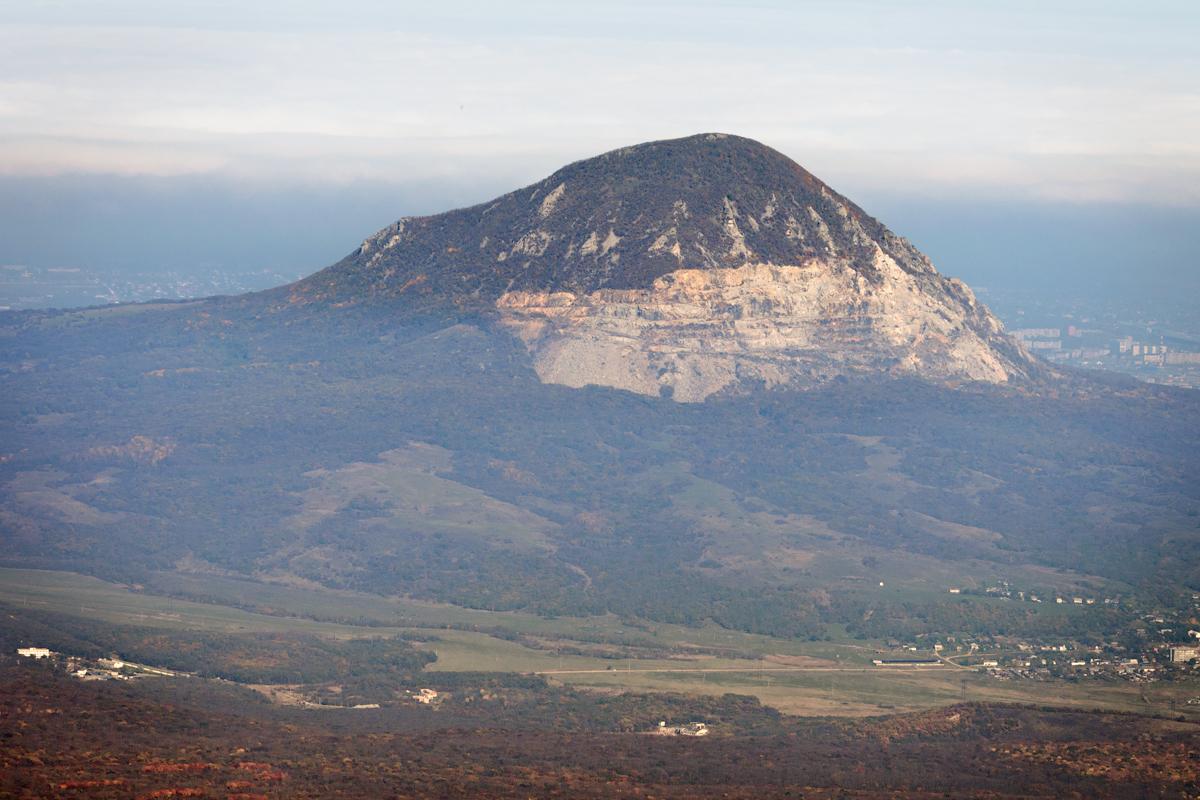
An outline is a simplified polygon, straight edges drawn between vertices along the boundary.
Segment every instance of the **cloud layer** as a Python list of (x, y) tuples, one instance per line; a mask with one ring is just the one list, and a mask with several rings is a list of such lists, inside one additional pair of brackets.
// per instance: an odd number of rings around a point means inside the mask
[(249, 12), (227, 2), (126, 2), (11, 3), (0, 29), (0, 173), (14, 176), (83, 173), (166, 176), (203, 174), (271, 181), (415, 180), (487, 175), (491, 179), (532, 180), (568, 160), (632, 142), (716, 129), (752, 136), (781, 149), (841, 188), (992, 192), (1069, 200), (1200, 204), (1200, 11), (1193, 2), (1124, 4), (1090, 2), (966, 4), (930, 0), (908, 3), (544, 3), (336, 4), (257, 2)]

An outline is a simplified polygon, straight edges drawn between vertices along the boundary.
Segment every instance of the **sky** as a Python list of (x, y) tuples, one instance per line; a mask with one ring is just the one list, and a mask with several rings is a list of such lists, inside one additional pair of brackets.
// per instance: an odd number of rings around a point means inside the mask
[(1119, 237), (1115, 255), (1099, 253), (1103, 268), (1192, 278), (1200, 269), (1191, 251), (1200, 212), (1200, 7), (1194, 0), (951, 2), (947, 0), (740, 3), (667, 0), (588, 2), (305, 2), (301, 0), (0, 0), (0, 263), (97, 261), (112, 266), (321, 267), (397, 216), (476, 202), (536, 180), (570, 161), (628, 144), (713, 130), (750, 136), (781, 150), (905, 234), (898, 220), (923, 233), (913, 239), (932, 252), (954, 253), (951, 273), (971, 277), (996, 254), (972, 251), (1013, 225), (1063, 220), (1065, 230), (1033, 258), (1030, 275), (1084, 275), (1098, 248), (1071, 250), (1071, 235)]

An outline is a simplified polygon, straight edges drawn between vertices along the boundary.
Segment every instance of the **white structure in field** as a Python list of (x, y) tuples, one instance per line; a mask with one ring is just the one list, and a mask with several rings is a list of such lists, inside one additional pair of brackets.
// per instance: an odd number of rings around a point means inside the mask
[(664, 721), (660, 721), (654, 732), (660, 735), (673, 736), (677, 736), (700, 737), (709, 735), (710, 730), (706, 724), (702, 722), (693, 722), (680, 725), (669, 725)]

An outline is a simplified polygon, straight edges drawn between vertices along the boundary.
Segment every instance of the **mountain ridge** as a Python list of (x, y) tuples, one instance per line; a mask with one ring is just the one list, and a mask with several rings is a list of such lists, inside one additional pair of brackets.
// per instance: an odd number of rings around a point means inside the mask
[[(382, 294), (429, 293), (440, 288), (455, 293), (484, 294), (533, 288), (587, 292), (603, 289), (647, 288), (655, 279), (680, 267), (733, 267), (752, 261), (791, 263), (810, 257), (849, 256), (857, 270), (876, 279), (871, 241), (883, 242), (883, 249), (911, 274), (936, 274), (932, 264), (917, 249), (787, 156), (752, 139), (719, 132), (627, 146), (568, 164), (540, 181), (478, 204), (431, 215), (403, 217), (364, 240), (360, 247), (341, 261), (291, 285), (294, 294), (345, 298), (335, 281), (358, 274), (369, 282), (365, 288)], [(807, 204), (800, 216), (778, 207), (789, 199)], [(465, 271), (474, 272), (478, 285), (455, 286)], [(436, 250), (431, 237), (460, 238)], [(830, 226), (824, 216), (846, 219), (848, 226)], [(492, 271), (505, 281), (502, 289), (490, 280)], [(671, 223), (686, 228), (671, 236)], [(635, 221), (651, 227), (635, 232)], [(437, 275), (419, 272), (435, 266)]]
[(925, 255), (787, 156), (751, 139), (711, 133), (630, 146), (572, 163), (539, 182), (478, 205), (431, 216), (403, 218), (365, 240), (358, 250), (334, 265), (273, 294), (276, 309), (385, 303), (404, 313), (433, 310), (482, 314), (523, 342), (542, 381), (572, 386), (603, 385), (690, 402), (758, 386), (807, 388), (849, 374), (915, 375), (937, 381), (1024, 382), (1044, 369), (1012, 339), (963, 282), (940, 275)]
[[(1004, 578), (1039, 594), (1097, 591), (1189, 595), (1198, 578), (1196, 393), (1064, 370), (1061, 380), (1039, 382), (1038, 362), (1006, 354), (1003, 332), (980, 328), (989, 318), (964, 290), (916, 262), (910, 272), (871, 238), (875, 278), (861, 273), (850, 260), (802, 253), (766, 260), (747, 214), (762, 226), (760, 206), (737, 196), (749, 255), (715, 264), (666, 262), (667, 271), (625, 286), (530, 280), (521, 290), (494, 268), (522, 266), (511, 258), (488, 264), (505, 282), (466, 291), (370, 293), (335, 267), (336, 294), (289, 301), (297, 286), (240, 297), (1, 315), (0, 562), (13, 566), (70, 569), (143, 584), (155, 573), (196, 567), (493, 609), (580, 615), (608, 613), (808, 637), (835, 623), (859, 635), (892, 634), (890, 619), (931, 632), (985, 621), (930, 590)], [(1031, 376), (971, 382), (972, 350)], [(594, 226), (568, 203), (587, 199), (568, 182), (545, 218), (568, 213), (583, 241)], [(381, 262), (369, 277), (397, 289), (422, 270)], [(533, 225), (560, 182), (516, 196)], [(462, 280), (441, 252), (425, 248), (443, 286)], [(496, 208), (488, 215), (516, 241), (527, 233)], [(660, 207), (670, 210), (678, 196), (656, 176)], [(916, 615), (893, 587), (919, 592), (920, 610)], [(1043, 625), (1013, 603), (1013, 626)], [(716, 188), (713, 214), (723, 213), (726, 192)], [(636, 243), (628, 231), (610, 252)], [(700, 229), (725, 231), (718, 217)], [(782, 179), (804, 181), (790, 166)]]

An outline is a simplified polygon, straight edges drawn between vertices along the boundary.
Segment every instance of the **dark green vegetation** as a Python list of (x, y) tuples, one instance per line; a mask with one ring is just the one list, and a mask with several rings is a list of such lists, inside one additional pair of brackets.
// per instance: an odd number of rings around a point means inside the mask
[[(151, 570), (184, 568), (292, 575), (333, 586), (438, 599), (474, 607), (558, 614), (614, 613), (685, 623), (705, 621), (778, 635), (819, 636), (828, 621), (875, 635), (871, 621), (882, 612), (920, 630), (1042, 624), (1043, 608), (1013, 603), (973, 619), (977, 606), (944, 593), (950, 585), (981, 585), (1002, 575), (1029, 591), (1170, 597), (1198, 583), (1200, 404), (1194, 393), (1082, 377), (1045, 392), (940, 388), (916, 382), (841, 383), (806, 393), (772, 393), (686, 405), (604, 389), (575, 390), (539, 384), (514, 342), (481, 326), (413, 327), (376, 310), (332, 311), (326, 319), (241, 317), (231, 300), (168, 307), (9, 315), (4, 333), (0, 520), (5, 564), (72, 569), (137, 583)], [(1094, 613), (1088, 625), (1120, 621), (1115, 613)]]
[[(478, 609), (715, 625), (787, 638), (820, 639), (835, 629), (856, 636), (997, 633), (1094, 639), (1116, 635), (1141, 611), (1172, 605), (1200, 585), (1200, 396), (1084, 374), (1059, 376), (1020, 350), (960, 283), (941, 277), (918, 251), (782, 155), (747, 139), (702, 136), (630, 148), (569, 166), (544, 181), (479, 207), (396, 223), (334, 266), (292, 286), (234, 298), (0, 316), (0, 558), (5, 565), (71, 570), (136, 584), (163, 583), (163, 572), (261, 579), (443, 601)], [(497, 323), (493, 303), (502, 292), (640, 288), (682, 265), (705, 271), (754, 261), (848, 265), (856, 287), (836, 296), (853, 306), (871, 285), (939, 299), (940, 314), (958, 315), (981, 353), (1006, 365), (1007, 384), (950, 386), (884, 378), (899, 357), (885, 348), (863, 378), (830, 380), (806, 392), (739, 387), (692, 405), (602, 388), (571, 389), (539, 382), (524, 346)], [(1120, 601), (1077, 610), (948, 594), (949, 587), (979, 590), (1003, 580), (1027, 594), (1101, 596)], [(896, 321), (834, 308), (815, 331), (883, 325)], [(936, 339), (937, 325), (922, 315), (901, 319), (903, 335)]]
[[(845, 638), (817, 641), (772, 638), (709, 625), (700, 628), (613, 617), (543, 617), (517, 612), (492, 612), (342, 591), (303, 589), (242, 580), (163, 573), (152, 576), (158, 592), (173, 586), (178, 594), (205, 587), (207, 602), (195, 602), (143, 592), (70, 573), (0, 569), (0, 593), (8, 608), (0, 617), (0, 646), (48, 646), (63, 656), (93, 658), (105, 654), (158, 667), (162, 657), (202, 674), (220, 674), (253, 681), (266, 677), (294, 685), (279, 688), (281, 702), (311, 701), (337, 705), (410, 703), (403, 691), (423, 687), (464, 689), (496, 685), (531, 688), (560, 684), (603, 691), (670, 692), (709, 696), (730, 692), (749, 695), (787, 714), (857, 716), (936, 708), (966, 698), (990, 702), (1053, 703), (1066, 707), (1200, 718), (1200, 708), (1186, 703), (1200, 692), (1195, 678), (1179, 670), (1150, 685), (1109, 676), (1082, 679), (1071, 670), (1060, 679), (1005, 681), (976, 670), (945, 664), (942, 668), (912, 672), (876, 668), (871, 659), (899, 655), (883, 641)], [(298, 654), (329, 659), (329, 664), (302, 664)], [(437, 659), (418, 672), (411, 666), (430, 654)], [(213, 601), (220, 594), (239, 609)], [(354, 624), (347, 624), (347, 610), (358, 612)]]
[[(921, 254), (787, 159), (747, 140), (697, 138), (642, 146), (581, 163), (486, 206), (396, 223), (332, 268), (291, 286), (244, 297), (0, 316), (0, 566), (0, 619), (0, 793), (20, 797), (83, 791), (94, 797), (663, 796), (1193, 796), (1198, 786), (1193, 678), (1182, 666), (1150, 672), (1148, 646), (1187, 638), (1200, 569), (1200, 394), (1047, 369), (1016, 346), (960, 283), (941, 277)], [(492, 307), (502, 292), (639, 288), (673, 270), (752, 266), (753, 258), (846, 276), (812, 327), (853, 350), (880, 326), (923, 341), (958, 339), (980, 363), (1002, 364), (1006, 385), (944, 385), (882, 377), (905, 372), (903, 350), (875, 346), (863, 372), (841, 373), (831, 352), (812, 391), (769, 390), (743, 380), (691, 404), (608, 389), (544, 385)], [(1146, 672), (1061, 664), (1016, 681), (965, 665), (1068, 640), (1074, 653), (1139, 658)], [(854, 310), (871, 288), (937, 299), (895, 320), (886, 301), (866, 316)], [(100, 661), (78, 681), (64, 673), (108, 656), (196, 675), (136, 679)], [(935, 640), (952, 656), (919, 669), (873, 665), (912, 641), (931, 654)], [(1172, 721), (989, 704), (1053, 697), (1058, 705), (1165, 713)], [(705, 740), (640, 735), (660, 721), (711, 723)], [(779, 283), (730, 307), (771, 316), (772, 295)], [(10, 655), (28, 644), (61, 652), (46, 664)], [(788, 347), (819, 354), (823, 343), (780, 333)], [(672, 314), (652, 302), (621, 313)], [(888, 719), (821, 719), (884, 712)]]
[(413, 675), (435, 659), (431, 654), (415, 650), (406, 640), (396, 637), (340, 640), (301, 634), (226, 634), (177, 631), (124, 625), (107, 625), (58, 613), (35, 611), (0, 605), (0, 651), (11, 654), (19, 647), (38, 645), (66, 655), (95, 658), (117, 655), (124, 660), (245, 683), (317, 683), (337, 681), (357, 683), (367, 679), (390, 688), (410, 682)]
[[(1197, 791), (1197, 726), (1121, 715), (987, 705), (959, 705), (931, 712), (852, 722), (783, 717), (744, 698), (689, 699), (670, 695), (611, 697), (495, 685), (486, 692), (453, 693), (443, 706), (368, 710), (302, 710), (275, 707), (237, 687), (194, 681), (87, 684), (62, 676), (44, 664), (15, 664), (0, 656), (0, 793), (13, 797), (388, 797), (844, 797), (1190, 797)], [(658, 721), (708, 721), (714, 732), (703, 740), (641, 735)]]

